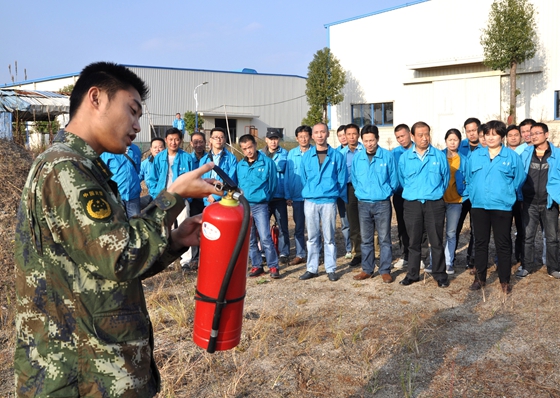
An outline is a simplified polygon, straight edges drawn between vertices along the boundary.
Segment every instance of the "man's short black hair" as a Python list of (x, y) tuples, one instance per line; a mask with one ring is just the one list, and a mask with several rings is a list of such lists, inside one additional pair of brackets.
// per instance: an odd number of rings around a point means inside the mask
[(80, 106), (85, 96), (91, 87), (97, 87), (106, 92), (109, 100), (111, 100), (119, 90), (126, 90), (133, 88), (138, 92), (142, 100), (146, 99), (149, 93), (149, 89), (145, 82), (134, 73), (124, 66), (108, 62), (96, 62), (87, 66), (81, 71), (80, 76), (75, 85), (70, 97), (70, 105), (69, 116), (71, 120)]
[(464, 127), (465, 127), (469, 124), (474, 123), (477, 125), (477, 129), (481, 124), (481, 121), (479, 119), (472, 117), (467, 119), (466, 119), (464, 123)]
[(354, 124), (355, 123), (351, 123), (346, 125), (345, 126), (344, 130), (346, 134), (346, 131), (349, 129), (354, 129), (359, 133), (360, 130), (358, 125)]
[(549, 132), (549, 130), (547, 124), (538, 122), (540, 123), (534, 123), (531, 127), (531, 128), (535, 127), (539, 127), (542, 128), (544, 134), (545, 133)]
[(191, 140), (192, 142), (192, 138), (196, 135), (200, 136), (203, 140), (205, 143), (206, 141), (206, 137), (204, 133), (198, 131), (191, 133)]
[(250, 134), (245, 134), (239, 138), (239, 144), (248, 143), (246, 142), (251, 142), (256, 145), (256, 141), (254, 137)]
[(412, 135), (415, 135), (415, 132), (417, 128), (421, 127), (428, 128), (429, 133), (431, 130), (430, 126), (426, 123), (422, 121), (421, 121), (414, 123), (413, 126), (412, 125), (411, 130)]
[(225, 138), (226, 136), (226, 132), (224, 128), (219, 127), (215, 127), (210, 131), (210, 135), (212, 138), (213, 132), (217, 131), (220, 132), (224, 133), (223, 134)]
[(304, 125), (297, 127), (295, 131), (295, 136), (297, 137), (300, 132), (307, 132), (310, 138), (311, 138), (312, 134), (312, 130), (310, 126)]
[(379, 138), (379, 132), (378, 127), (374, 125), (368, 124), (363, 127), (361, 131), (361, 137), (363, 141), (363, 138), (364, 134), (374, 134), (375, 137), (378, 142)]
[(513, 130), (517, 130), (521, 137), (520, 128), (518, 126), (513, 124), (514, 125), (509, 125), (507, 128), (506, 133), (506, 137), (509, 133), (509, 132)]
[(395, 133), (403, 129), (410, 133), (410, 129), (408, 125), (406, 124), (398, 124), (394, 129), (394, 133)]
[(180, 139), (183, 139), (183, 135), (181, 131), (179, 129), (175, 128), (171, 128), (166, 131), (165, 135), (166, 139), (169, 135), (173, 135), (175, 134), (179, 135)]
[(340, 125), (337, 129), (337, 134), (341, 131), (345, 130), (346, 125), (345, 127), (345, 125)]
[(163, 144), (164, 148), (166, 147), (165, 140), (161, 137), (155, 137), (151, 139), (150, 145), (150, 147), (152, 143), (153, 145), (153, 142), (157, 141), (161, 141)]
[(521, 123), (520, 121), (519, 128), (521, 128), (523, 126), (527, 125), (534, 126), (536, 123), (536, 121), (532, 119), (528, 118), (526, 119), (524, 119)]

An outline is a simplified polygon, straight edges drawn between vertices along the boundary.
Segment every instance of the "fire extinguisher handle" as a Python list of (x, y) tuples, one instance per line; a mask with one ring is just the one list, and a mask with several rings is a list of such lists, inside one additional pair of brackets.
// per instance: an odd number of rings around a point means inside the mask
[(222, 170), (219, 166), (215, 165), (214, 165), (213, 169), (216, 173), (222, 180), (224, 184), (223, 190), (227, 191), (232, 190), (237, 190), (238, 188), (237, 184), (231, 179), (227, 173)]

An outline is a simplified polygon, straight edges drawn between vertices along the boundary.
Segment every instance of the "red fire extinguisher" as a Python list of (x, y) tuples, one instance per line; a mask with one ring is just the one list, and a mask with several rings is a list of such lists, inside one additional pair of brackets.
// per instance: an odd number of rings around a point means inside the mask
[(270, 231), (271, 235), (273, 244), (274, 244), (277, 254), (279, 254), (278, 241), (279, 243), (279, 228), (277, 223), (276, 222), (271, 226)]
[(228, 193), (222, 200), (207, 207), (203, 212), (200, 245), (200, 256), (195, 301), (193, 340), (197, 345), (211, 353), (217, 350), (228, 350), (238, 345), (241, 337), (244, 301), (246, 285), (249, 237), (250, 231), (250, 210), (248, 202), (237, 190), (237, 186), (222, 170), (215, 166), (217, 173), (224, 181), (223, 187)]

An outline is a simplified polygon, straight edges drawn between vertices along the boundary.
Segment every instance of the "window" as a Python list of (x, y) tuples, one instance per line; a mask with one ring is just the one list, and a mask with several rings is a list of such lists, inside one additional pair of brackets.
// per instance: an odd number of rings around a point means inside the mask
[(555, 91), (555, 105), (554, 103), (555, 109), (555, 119), (560, 119), (560, 91)]
[(360, 128), (368, 124), (373, 124), (377, 126), (393, 126), (393, 102), (388, 102), (386, 103), (364, 104), (356, 104), (351, 106), (352, 110), (352, 123), (357, 124)]

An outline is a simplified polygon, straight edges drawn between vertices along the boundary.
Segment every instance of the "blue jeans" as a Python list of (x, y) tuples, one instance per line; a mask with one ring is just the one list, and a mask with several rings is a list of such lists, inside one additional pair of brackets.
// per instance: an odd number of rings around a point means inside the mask
[(459, 219), (461, 215), (462, 209), (462, 203), (445, 203), (446, 231), (445, 257), (446, 267), (451, 269), (453, 266), (456, 246), (457, 244), (456, 236), (457, 236), (456, 232)]
[(319, 258), (321, 246), (321, 226), (322, 228), (322, 235), (324, 246), (324, 261), (326, 273), (330, 273), (336, 271), (336, 255), (335, 232), (336, 208), (336, 203), (317, 204), (305, 199), (304, 204), (304, 210), (308, 235), (307, 248), (308, 253), (307, 266), (307, 271), (314, 273), (318, 273)]
[(136, 215), (140, 214), (141, 210), (140, 201), (140, 197), (127, 201), (123, 201), (125, 206), (127, 215), (129, 219)]
[(280, 255), (288, 257), (290, 249), (290, 240), (288, 226), (288, 219), (287, 206), (286, 199), (275, 199), (268, 202), (269, 213), (275, 217), (277, 223), (279, 228), (278, 249)]
[(361, 235), (361, 244), (362, 268), (365, 273), (373, 274), (375, 254), (374, 245), (374, 230), (377, 230), (380, 249), (380, 257), (379, 274), (389, 274), (390, 272), (392, 258), (391, 225), (392, 211), (391, 202), (387, 200), (374, 203), (358, 201), (359, 220)]
[(254, 267), (262, 268), (262, 258), (258, 248), (257, 234), (260, 239), (261, 245), (264, 251), (267, 264), (269, 268), (278, 268), (278, 256), (275, 249), (270, 232), (270, 221), (268, 203), (259, 204), (251, 205), (251, 211), (253, 218), (253, 222), (251, 228), (250, 239), (249, 254), (253, 268)]
[(305, 222), (304, 201), (293, 201), (292, 204), (293, 213), (293, 217), (295, 225), (295, 237), (296, 257), (306, 258), (307, 254), (306, 254), (305, 229)]
[(341, 220), (341, 230), (344, 240), (346, 252), (352, 252), (352, 244), (350, 238), (350, 228), (348, 219), (346, 211), (346, 204), (342, 199), (338, 198), (336, 203), (338, 211), (339, 216)]

